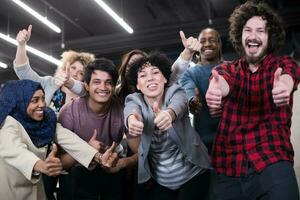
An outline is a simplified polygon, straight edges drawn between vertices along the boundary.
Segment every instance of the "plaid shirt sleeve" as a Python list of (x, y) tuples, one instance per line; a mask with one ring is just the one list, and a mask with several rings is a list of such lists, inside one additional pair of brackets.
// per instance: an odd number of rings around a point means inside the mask
[(294, 83), (294, 88), (292, 89), (296, 90), (300, 80), (300, 68), (298, 64), (297, 64), (295, 60), (288, 56), (284, 56), (280, 59), (281, 61), (280, 66), (283, 70), (282, 74), (286, 74), (290, 75), (293, 79)]

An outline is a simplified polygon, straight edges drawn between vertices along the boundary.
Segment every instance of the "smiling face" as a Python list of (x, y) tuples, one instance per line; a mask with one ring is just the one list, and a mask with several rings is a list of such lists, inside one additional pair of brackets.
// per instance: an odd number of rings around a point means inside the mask
[(218, 36), (217, 32), (214, 30), (209, 28), (202, 31), (199, 36), (198, 39), (200, 43), (200, 51), (201, 63), (206, 64), (207, 64), (220, 61), (220, 51), (221, 45)]
[(74, 78), (74, 79), (79, 81), (83, 81), (84, 71), (83, 73), (84, 68), (83, 64), (81, 62), (77, 61), (73, 62), (69, 67), (70, 67), (69, 71), (70, 69), (70, 77)]
[(104, 104), (109, 101), (113, 93), (114, 87), (112, 78), (110, 74), (104, 71), (99, 70), (95, 70), (92, 72), (91, 79), (88, 85), (86, 83), (85, 87), (89, 94), (89, 100), (95, 103), (100, 104)]
[(258, 16), (254, 16), (247, 21), (243, 28), (242, 35), (242, 42), (245, 56), (247, 61), (251, 64), (255, 64), (259, 62), (263, 59), (266, 54), (267, 49), (268, 45), (268, 32), (266, 26), (266, 22), (263, 18)]
[(164, 76), (160, 70), (156, 66), (152, 66), (149, 62), (145, 63), (143, 67), (139, 70), (137, 80), (137, 86), (136, 84), (137, 89), (141, 91), (149, 100), (155, 100), (153, 101), (159, 100), (162, 98), (164, 91), (164, 87), (167, 82), (166, 78)]
[(30, 118), (37, 121), (41, 121), (43, 119), (44, 115), (44, 109), (46, 105), (45, 101), (45, 97), (44, 92), (40, 89), (33, 94), (33, 95), (28, 105), (27, 109), (27, 113)]

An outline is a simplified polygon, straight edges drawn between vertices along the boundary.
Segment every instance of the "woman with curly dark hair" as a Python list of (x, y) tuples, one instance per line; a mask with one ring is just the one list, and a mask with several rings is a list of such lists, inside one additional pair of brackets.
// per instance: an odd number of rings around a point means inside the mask
[(254, 200), (279, 200), (284, 199), (299, 200), (299, 193), (293, 165), (293, 149), (290, 139), (291, 132), (290, 130), (292, 113), (293, 95), (300, 81), (300, 68), (296, 62), (287, 56), (276, 56), (271, 54), (284, 43), (285, 34), (281, 20), (275, 12), (264, 3), (247, 2), (234, 10), (230, 18), (230, 38), (237, 51), (241, 53), (242, 58), (236, 61), (221, 64), (213, 70), (209, 87), (206, 94), (207, 105), (211, 108), (224, 108), (211, 155), (214, 171), (211, 191), (212, 199), (217, 200), (249, 199)]
[(201, 181), (208, 175), (210, 167), (207, 150), (196, 131), (192, 128), (188, 114), (187, 99), (185, 92), (178, 84), (172, 82), (171, 77), (171, 68), (172, 62), (166, 55), (155, 52), (141, 58), (131, 65), (128, 75), (128, 81), (137, 88), (138, 92), (128, 95), (125, 101), (124, 118), (130, 134), (134, 136), (140, 137), (140, 141), (138, 153), (138, 183), (148, 186), (142, 199), (168, 200), (203, 199), (208, 184)]

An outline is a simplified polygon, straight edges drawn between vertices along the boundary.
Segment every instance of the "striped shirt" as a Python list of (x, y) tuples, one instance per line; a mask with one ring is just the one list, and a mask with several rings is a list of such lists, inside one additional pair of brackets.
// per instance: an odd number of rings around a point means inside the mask
[(169, 136), (168, 132), (161, 133), (159, 130), (156, 130), (152, 136), (151, 147), (150, 145), (149, 161), (151, 169), (151, 175), (154, 180), (161, 185), (173, 190), (177, 189), (196, 175), (202, 170), (200, 167), (193, 164), (184, 158), (178, 147), (172, 140)]

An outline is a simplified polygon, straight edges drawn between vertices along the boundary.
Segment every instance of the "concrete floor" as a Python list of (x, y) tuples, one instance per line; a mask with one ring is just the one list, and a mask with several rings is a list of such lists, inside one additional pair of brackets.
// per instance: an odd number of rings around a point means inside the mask
[(300, 192), (300, 88), (298, 85), (298, 89), (294, 94), (294, 99), (293, 112), (292, 125), (291, 132), (292, 130), (291, 139), (294, 149), (295, 155), (295, 159), (294, 168), (296, 173), (299, 189)]

